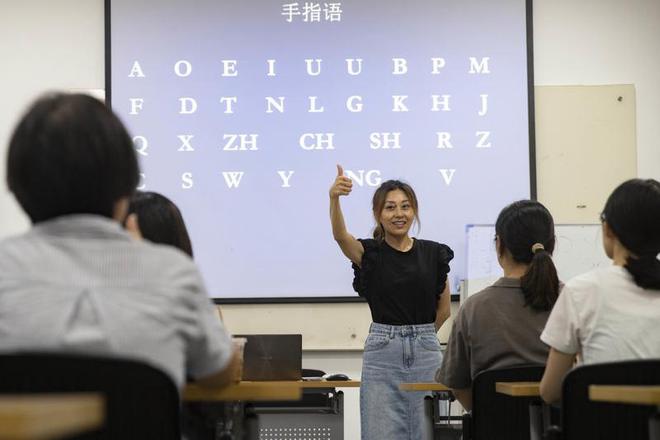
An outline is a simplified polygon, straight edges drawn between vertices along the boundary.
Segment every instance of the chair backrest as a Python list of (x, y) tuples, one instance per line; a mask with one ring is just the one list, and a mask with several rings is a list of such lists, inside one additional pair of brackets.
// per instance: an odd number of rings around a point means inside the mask
[(4, 393), (97, 392), (104, 395), (106, 404), (105, 426), (101, 430), (76, 437), (76, 439), (173, 439), (180, 440), (180, 425), (179, 392), (171, 378), (165, 373), (142, 362), (128, 360), (48, 353), (0, 354), (0, 393)]
[(540, 381), (545, 367), (534, 365), (522, 365), (513, 367), (483, 371), (476, 376), (473, 382), (472, 393), (472, 439), (477, 440), (505, 440), (529, 439), (530, 435), (529, 412), (529, 403), (539, 398), (513, 397), (495, 393), (495, 382), (534, 381)]
[(648, 417), (655, 412), (655, 408), (650, 406), (641, 406), (595, 402), (590, 401), (588, 395), (589, 385), (599, 384), (608, 385), (660, 385), (660, 359), (653, 360), (641, 360), (587, 365), (576, 368), (567, 374), (562, 384), (562, 438), (567, 440), (592, 438), (604, 440), (613, 439), (648, 439)]

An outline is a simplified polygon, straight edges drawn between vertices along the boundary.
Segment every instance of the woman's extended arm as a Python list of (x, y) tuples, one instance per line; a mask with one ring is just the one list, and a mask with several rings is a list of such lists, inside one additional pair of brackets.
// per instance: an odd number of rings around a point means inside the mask
[(352, 183), (351, 179), (343, 175), (343, 168), (337, 164), (337, 176), (329, 191), (330, 199), (330, 217), (332, 228), (333, 236), (342, 251), (346, 257), (359, 266), (361, 262), (364, 251), (363, 245), (348, 232), (346, 228), (339, 200), (340, 196), (350, 194), (352, 187)]
[(447, 281), (444, 289), (438, 300), (436, 314), (435, 326), (436, 332), (438, 331), (450, 316), (451, 312), (450, 310), (451, 304), (451, 296), (449, 286), (449, 282)]

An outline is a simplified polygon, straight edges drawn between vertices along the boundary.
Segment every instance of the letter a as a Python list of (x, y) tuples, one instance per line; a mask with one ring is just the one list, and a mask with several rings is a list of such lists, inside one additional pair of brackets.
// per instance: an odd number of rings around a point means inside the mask
[(140, 65), (138, 61), (134, 61), (134, 62), (129, 74), (128, 77), (145, 77), (145, 76)]

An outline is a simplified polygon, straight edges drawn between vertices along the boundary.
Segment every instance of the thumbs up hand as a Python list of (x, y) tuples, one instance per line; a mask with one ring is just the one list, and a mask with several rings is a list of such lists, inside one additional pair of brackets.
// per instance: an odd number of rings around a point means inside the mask
[(329, 193), (331, 198), (337, 198), (343, 195), (349, 195), (352, 189), (352, 180), (344, 175), (344, 171), (341, 165), (337, 164), (337, 175), (333, 184), (330, 189)]

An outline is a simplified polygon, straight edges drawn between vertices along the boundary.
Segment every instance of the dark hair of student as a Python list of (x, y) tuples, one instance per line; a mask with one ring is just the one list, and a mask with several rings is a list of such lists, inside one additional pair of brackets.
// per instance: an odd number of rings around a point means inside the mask
[(129, 214), (134, 213), (137, 215), (137, 221), (142, 237), (152, 242), (174, 246), (187, 254), (192, 258), (193, 254), (191, 242), (183, 218), (179, 209), (170, 199), (156, 192), (146, 192), (136, 191), (130, 202), (129, 209)]
[(516, 262), (530, 265), (521, 279), (521, 285), (526, 305), (535, 310), (544, 311), (550, 310), (554, 304), (559, 294), (559, 282), (556, 269), (552, 259), (555, 243), (554, 221), (549, 211), (540, 202), (528, 200), (522, 200), (513, 203), (504, 208), (499, 215), (495, 227), (502, 251), (506, 249)]
[(69, 214), (95, 214), (112, 218), (116, 202), (123, 197), (130, 196), (138, 184), (139, 169), (132, 141), (119, 119), (101, 102), (86, 94), (48, 94), (35, 102), (16, 126), (9, 143), (7, 165), (7, 185), (23, 209), (34, 223)]
[(407, 197), (413, 210), (415, 220), (419, 226), (420, 222), (418, 214), (418, 202), (415, 192), (409, 184), (396, 180), (387, 180), (380, 185), (376, 190), (372, 199), (372, 208), (373, 214), (376, 224), (373, 234), (374, 239), (379, 240), (384, 240), (385, 236), (385, 232), (380, 222), (380, 216), (384, 208), (387, 196), (390, 191), (401, 190)]
[(631, 179), (618, 186), (609, 197), (602, 214), (602, 220), (606, 222), (623, 246), (634, 255), (628, 257), (625, 267), (633, 277), (636, 284), (644, 289), (660, 289), (660, 261), (656, 258), (660, 252), (660, 183), (653, 179)]

